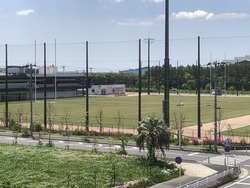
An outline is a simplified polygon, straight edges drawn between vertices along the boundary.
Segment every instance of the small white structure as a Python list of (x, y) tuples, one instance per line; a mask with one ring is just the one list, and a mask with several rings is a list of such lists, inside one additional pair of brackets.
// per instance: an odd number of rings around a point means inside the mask
[(92, 95), (125, 95), (126, 90), (125, 88), (125, 84), (117, 84), (113, 85), (92, 85), (92, 86), (89, 90), (89, 94)]
[[(58, 71), (58, 67), (52, 66), (48, 67), (46, 67), (46, 72), (47, 76), (49, 74), (56, 74)], [(39, 74), (44, 74), (44, 67), (39, 67), (38, 70)]]

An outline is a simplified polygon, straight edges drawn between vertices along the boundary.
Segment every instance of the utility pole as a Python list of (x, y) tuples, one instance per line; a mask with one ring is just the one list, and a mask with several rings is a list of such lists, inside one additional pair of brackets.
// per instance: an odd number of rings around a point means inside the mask
[(218, 141), (217, 134), (217, 108), (218, 110), (217, 105), (217, 96), (218, 92), (217, 85), (217, 66), (221, 63), (218, 63), (217, 61), (213, 63), (209, 62), (207, 65), (209, 65), (211, 70), (212, 67), (212, 63), (214, 66), (214, 152), (218, 152), (217, 145), (217, 139)]
[(148, 70), (147, 72), (148, 76), (147, 74), (148, 78), (148, 95), (150, 95), (150, 44), (154, 42), (154, 39), (150, 38), (146, 38), (148, 39), (144, 39), (144, 43), (145, 41), (148, 45)]
[(217, 66), (219, 63), (217, 61), (215, 62), (214, 63), (215, 68), (214, 73), (214, 152), (218, 152), (217, 145)]

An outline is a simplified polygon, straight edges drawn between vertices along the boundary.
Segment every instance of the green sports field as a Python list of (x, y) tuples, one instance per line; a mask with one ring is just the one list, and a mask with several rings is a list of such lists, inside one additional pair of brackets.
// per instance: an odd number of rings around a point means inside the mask
[[(103, 123), (104, 127), (117, 127), (117, 119), (119, 112), (121, 115), (121, 126), (125, 128), (136, 128), (138, 124), (138, 96), (121, 96), (117, 97), (109, 96), (91, 96), (89, 99), (89, 108), (90, 126), (97, 126), (97, 122), (96, 118), (100, 115), (100, 108), (103, 113)], [(51, 104), (52, 109), (51, 114), (54, 120), (54, 124), (62, 124), (63, 120), (66, 115), (70, 115), (68, 119), (71, 125), (85, 125), (85, 116), (86, 112), (85, 108), (86, 104), (86, 99), (82, 97), (71, 98), (52, 100), (46, 101)], [(170, 122), (171, 124), (175, 113), (177, 113), (177, 118), (180, 109), (177, 105), (180, 101), (185, 104), (181, 108), (182, 113), (185, 118), (184, 122), (184, 126), (189, 126), (197, 124), (197, 95), (170, 95)], [(250, 101), (250, 97), (230, 96), (223, 95), (217, 97), (217, 107), (221, 109), (222, 119), (224, 119), (241, 116), (250, 114), (249, 107)], [(163, 117), (162, 110), (162, 105), (163, 95), (142, 95), (141, 109), (142, 115), (141, 114), (142, 119), (149, 115), (152, 116)], [(23, 115), (22, 117), (24, 123), (30, 121), (30, 101), (23, 101), (21, 102), (9, 102), (9, 107), (10, 117), (17, 120), (21, 111)], [(214, 96), (206, 95), (208, 96), (201, 96), (201, 121), (204, 123), (213, 121), (214, 115)], [(33, 101), (33, 120), (43, 122), (44, 105), (43, 101)], [(4, 118), (5, 107), (5, 103), (2, 102), (0, 107), (1, 111), (1, 118)]]

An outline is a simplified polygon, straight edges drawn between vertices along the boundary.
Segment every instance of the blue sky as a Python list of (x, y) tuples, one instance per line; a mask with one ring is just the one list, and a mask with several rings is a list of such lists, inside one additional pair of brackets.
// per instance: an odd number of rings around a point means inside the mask
[[(43, 65), (43, 42), (47, 43), (47, 57), (48, 65), (56, 64), (61, 70), (63, 66), (68, 70), (85, 70), (85, 41), (89, 41), (89, 66), (93, 72), (106, 71), (116, 71), (138, 67), (138, 40), (142, 39), (142, 56), (143, 66), (147, 66), (147, 43), (143, 39), (150, 38), (154, 39), (151, 44), (151, 65), (163, 64), (164, 55), (164, 0), (0, 0), (0, 22), (1, 26), (0, 35), (0, 55), (1, 67), (5, 67), (5, 52), (4, 45), (8, 43), (8, 55), (9, 65), (23, 65), (35, 62), (39, 65)], [(232, 59), (236, 56), (250, 55), (250, 0), (170, 0), (170, 61), (173, 66), (179, 65), (195, 64), (197, 57), (197, 37), (201, 36), (201, 63), (205, 65), (210, 61)], [(36, 55), (34, 48), (36, 40)]]

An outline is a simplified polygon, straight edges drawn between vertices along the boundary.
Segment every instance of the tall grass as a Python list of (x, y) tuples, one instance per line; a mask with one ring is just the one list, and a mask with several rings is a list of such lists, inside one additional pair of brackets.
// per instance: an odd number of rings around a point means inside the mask
[[(114, 187), (114, 185), (122, 184), (133, 180), (137, 180), (141, 178), (149, 178), (151, 183), (159, 183), (156, 181), (165, 181), (171, 178), (178, 176), (178, 172), (173, 165), (169, 165), (165, 162), (163, 166), (155, 165), (151, 167), (151, 173), (147, 170), (146, 161), (141, 158), (133, 157), (127, 157), (117, 156), (111, 153), (97, 154), (92, 154), (89, 152), (81, 150), (66, 150), (62, 149), (41, 147), (37, 148), (33, 146), (25, 146), (17, 145), (13, 146), (6, 144), (0, 144), (0, 172), (1, 176), (0, 181), (0, 187), (39, 188), (40, 187), (74, 187), (95, 188), (93, 187), (103, 188)], [(169, 175), (164, 174), (164, 170), (169, 170)]]

